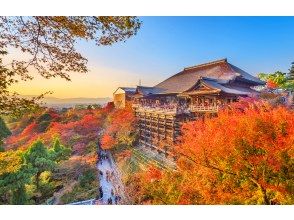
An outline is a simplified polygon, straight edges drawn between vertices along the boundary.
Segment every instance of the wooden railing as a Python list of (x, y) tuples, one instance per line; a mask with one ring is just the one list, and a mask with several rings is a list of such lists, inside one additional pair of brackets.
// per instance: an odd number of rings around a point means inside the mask
[(189, 108), (191, 112), (195, 112), (196, 111), (201, 112), (210, 111), (217, 112), (219, 108), (218, 106), (213, 105), (207, 106), (191, 105)]
[(169, 108), (161, 107), (143, 106), (140, 106), (139, 104), (133, 104), (133, 108), (134, 108), (137, 110), (135, 111), (160, 113), (171, 114), (179, 114), (193, 112), (216, 112), (219, 110), (219, 106), (215, 105), (204, 106), (196, 105), (190, 105), (190, 106), (186, 108), (180, 107)]
[(97, 201), (101, 202), (102, 200), (101, 199), (97, 200), (93, 199), (89, 199), (91, 200), (87, 200), (71, 203), (67, 204), (70, 205), (94, 205)]
[(136, 108), (136, 111), (141, 111), (145, 112), (145, 111), (149, 112), (160, 113), (166, 113), (175, 114), (177, 113), (177, 109), (176, 107), (172, 108), (156, 107), (149, 107), (143, 106), (145, 107), (140, 106)]

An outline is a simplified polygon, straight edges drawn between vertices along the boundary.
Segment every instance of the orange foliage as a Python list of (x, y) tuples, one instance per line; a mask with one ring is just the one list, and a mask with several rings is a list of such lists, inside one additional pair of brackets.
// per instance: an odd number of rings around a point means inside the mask
[(112, 148), (115, 143), (114, 137), (113, 139), (110, 135), (106, 134), (104, 135), (103, 136), (101, 140), (101, 144), (103, 148), (104, 149), (108, 149)]
[(120, 143), (130, 145), (134, 140), (134, 134), (132, 137), (132, 135), (135, 131), (135, 125), (136, 119), (133, 110), (130, 108), (126, 108), (122, 109), (116, 109), (109, 113), (108, 119), (108, 123), (106, 123), (106, 128), (104, 132), (104, 134), (101, 140), (101, 145), (103, 149), (109, 149)]
[(25, 128), (22, 132), (21, 135), (24, 136), (31, 134), (36, 132), (35, 129), (37, 126), (38, 125), (34, 122), (32, 123)]
[(266, 84), (266, 86), (270, 89), (274, 89), (278, 88), (279, 85), (275, 82), (271, 80), (268, 80)]
[(162, 178), (162, 174), (160, 170), (157, 168), (153, 166), (151, 166), (148, 170), (146, 177), (147, 181), (151, 182), (159, 180)]
[[(187, 123), (183, 126), (183, 135), (181, 139), (181, 144), (177, 147), (177, 151), (182, 155), (179, 165), (182, 170), (192, 172), (199, 177), (192, 186), (198, 188), (199, 193), (205, 198), (205, 203), (225, 203), (238, 202), (243, 203), (248, 200), (249, 204), (253, 197), (260, 193), (261, 197), (254, 202), (269, 203), (274, 197), (282, 194), (283, 200), (280, 200), (281, 203), (285, 202), (292, 193), (287, 185), (285, 180), (283, 184), (283, 170), (287, 165), (285, 159), (285, 153), (293, 160), (294, 142), (294, 116), (293, 112), (283, 107), (278, 107), (274, 108), (266, 103), (253, 101), (247, 102), (241, 99), (241, 102), (232, 105), (230, 109), (226, 109), (220, 112), (218, 117), (212, 119), (200, 120)], [(182, 160), (189, 160), (188, 167)], [(193, 166), (191, 171), (191, 161)]]
[(148, 203), (155, 204), (294, 204), (293, 178), (294, 172), (294, 115), (292, 111), (284, 107), (273, 107), (266, 103), (251, 99), (242, 99), (228, 108), (220, 111), (217, 117), (185, 123), (182, 129), (182, 136), (179, 145), (175, 147), (174, 151), (179, 157), (177, 162), (178, 168), (177, 172), (162, 171), (152, 168), (146, 172), (141, 172), (131, 177), (127, 186), (134, 201), (140, 204)]
[[(36, 140), (40, 138), (44, 140), (46, 144), (50, 144), (53, 137), (59, 136), (62, 142), (66, 145), (72, 148), (74, 153), (80, 155), (84, 153), (88, 144), (92, 141), (96, 141), (98, 137), (98, 134), (101, 129), (105, 117), (103, 111), (105, 111), (100, 109), (90, 110), (69, 110), (68, 112), (62, 113), (57, 112), (52, 109), (49, 109), (45, 112), (51, 116), (51, 118), (48, 122), (48, 126), (44, 132), (38, 132), (38, 123), (43, 123), (35, 119), (35, 120), (25, 127), (23, 131), (19, 134), (14, 134), (6, 140), (6, 149), (10, 149), (21, 148), (25, 149), (29, 146)], [(40, 114), (45, 114), (43, 112), (38, 115), (37, 113), (35, 118), (39, 118)]]

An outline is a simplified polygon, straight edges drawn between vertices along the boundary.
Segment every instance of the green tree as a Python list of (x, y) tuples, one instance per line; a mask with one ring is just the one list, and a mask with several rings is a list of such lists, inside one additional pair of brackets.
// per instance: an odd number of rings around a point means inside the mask
[(280, 71), (276, 71), (275, 73), (265, 74), (267, 73), (262, 73), (258, 74), (258, 77), (262, 80), (266, 81), (269, 84), (273, 84), (278, 88), (290, 90), (294, 90), (294, 81), (289, 79), (287, 76), (287, 74)]
[(60, 161), (68, 159), (71, 153), (71, 149), (64, 146), (60, 144), (60, 142), (59, 138), (55, 138), (53, 144), (52, 148), (50, 150), (51, 158), (56, 162), (60, 162)]
[(0, 152), (0, 204), (26, 204), (28, 200), (25, 189), (25, 184), (28, 184), (31, 180), (32, 175), (33, 177), (33, 171), (30, 166), (24, 164), (24, 159), (21, 151), (14, 151), (10, 150), (5, 152)]
[(49, 152), (49, 151), (44, 145), (41, 140), (39, 140), (32, 144), (32, 145), (25, 153), (24, 155), (25, 161), (27, 165), (31, 166), (34, 171), (36, 189), (37, 189), (38, 192), (40, 188), (40, 175), (45, 171), (51, 171), (55, 168), (56, 164), (54, 160), (52, 160), (52, 158)]
[(47, 171), (52, 172), (57, 165), (57, 163), (68, 158), (70, 154), (71, 150), (60, 144), (59, 139), (55, 138), (52, 148), (47, 149), (42, 142), (39, 140), (32, 144), (30, 148), (24, 152), (19, 150), (15, 151), (11, 150), (4, 152), (0, 152), (0, 204), (27, 204), (29, 199), (26, 190), (26, 184), (31, 184), (33, 179), (36, 187), (36, 203), (40, 204), (40, 198), (46, 194), (46, 189), (50, 188), (49, 180), (46, 185), (40, 185), (41, 179), (41, 175)]
[(3, 151), (4, 151), (3, 144), (3, 139), (9, 136), (10, 134), (11, 136), (11, 133), (7, 126), (6, 125), (3, 119), (0, 116), (0, 152)]
[[(136, 17), (127, 17), (115, 16), (111, 17), (97, 16), (58, 16), (54, 17), (44, 16), (22, 17), (17, 16), (11, 17), (4, 16), (0, 18), (0, 114), (12, 114), (19, 115), (23, 111), (37, 108), (36, 102), (40, 100), (44, 94), (32, 99), (20, 98), (17, 94), (9, 92), (9, 87), (20, 80), (30, 80), (34, 77), (29, 73), (29, 69), (34, 69), (42, 76), (46, 78), (60, 77), (70, 81), (69, 72), (76, 72), (84, 73), (88, 71), (87, 64), (87, 59), (80, 54), (76, 49), (76, 43), (81, 40), (94, 41), (98, 46), (103, 45), (111, 45), (116, 42), (125, 41), (132, 36), (135, 35), (140, 27), (141, 23)], [(9, 61), (9, 63), (3, 63), (3, 59), (8, 53), (8, 49), (13, 49), (15, 48), (26, 54), (21, 59)]]

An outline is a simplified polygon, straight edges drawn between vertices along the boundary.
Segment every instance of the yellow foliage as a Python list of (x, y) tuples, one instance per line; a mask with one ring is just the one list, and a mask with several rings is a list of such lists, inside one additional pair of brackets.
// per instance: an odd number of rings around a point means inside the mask
[(20, 168), (22, 164), (21, 152), (20, 150), (16, 151), (11, 150), (4, 152), (0, 152), (0, 175), (2, 175), (6, 173), (10, 173), (15, 172)]

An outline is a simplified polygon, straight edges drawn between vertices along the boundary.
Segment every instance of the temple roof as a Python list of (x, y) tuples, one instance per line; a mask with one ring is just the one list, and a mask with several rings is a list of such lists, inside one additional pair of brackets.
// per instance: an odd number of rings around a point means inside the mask
[(119, 87), (115, 90), (114, 94), (115, 93), (120, 89), (124, 91), (125, 93), (130, 94), (135, 94), (136, 90), (136, 88), (130, 87)]
[(220, 81), (228, 82), (238, 80), (244, 81), (245, 82), (252, 86), (264, 85), (264, 82), (235, 66), (227, 62), (227, 59), (224, 59), (211, 62), (190, 67), (186, 68), (182, 71), (172, 76), (160, 83), (153, 87), (157, 89), (161, 93), (181, 93), (185, 91), (190, 89), (195, 83), (203, 77)]
[(228, 84), (227, 85), (226, 80), (220, 80), (208, 78), (203, 77), (197, 81), (197, 83), (188, 90), (185, 91), (181, 94), (192, 94), (205, 93), (205, 89), (204, 92), (200, 89), (202, 84), (204, 86), (205, 86), (209, 88), (209, 92), (218, 93), (222, 92), (224, 93), (236, 95), (249, 95), (257, 92), (249, 87), (242, 87), (232, 84)]
[(141, 86), (137, 86), (136, 91), (136, 93), (140, 94), (144, 96), (147, 96), (153, 94), (161, 94), (159, 93), (163, 92), (163, 90), (159, 88), (153, 87)]

